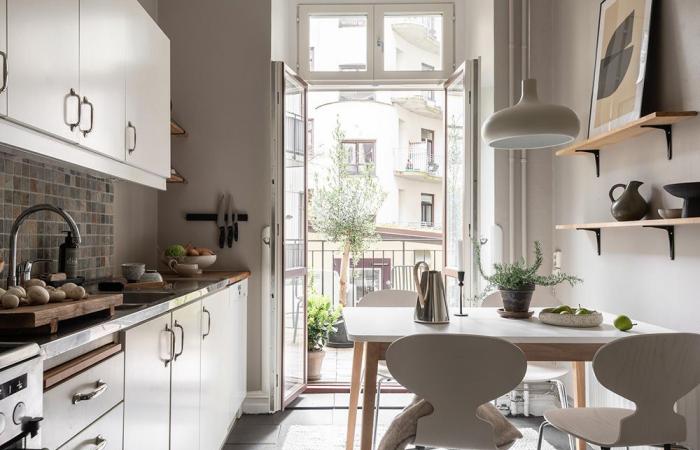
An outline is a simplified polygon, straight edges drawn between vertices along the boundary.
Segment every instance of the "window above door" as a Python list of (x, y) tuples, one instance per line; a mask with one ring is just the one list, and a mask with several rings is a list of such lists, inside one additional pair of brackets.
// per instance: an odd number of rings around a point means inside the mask
[(446, 3), (428, 4), (334, 5), (299, 5), (298, 10), (298, 72), (304, 78), (311, 82), (332, 83), (366, 84), (370, 82), (433, 83), (447, 78), (454, 68), (454, 5)]

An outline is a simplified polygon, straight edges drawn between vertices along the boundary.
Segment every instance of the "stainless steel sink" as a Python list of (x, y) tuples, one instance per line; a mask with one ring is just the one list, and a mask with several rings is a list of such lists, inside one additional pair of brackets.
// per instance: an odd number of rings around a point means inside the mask
[(142, 305), (157, 302), (174, 296), (176, 294), (171, 291), (134, 291), (130, 292), (124, 292), (123, 297), (123, 303), (131, 305)]

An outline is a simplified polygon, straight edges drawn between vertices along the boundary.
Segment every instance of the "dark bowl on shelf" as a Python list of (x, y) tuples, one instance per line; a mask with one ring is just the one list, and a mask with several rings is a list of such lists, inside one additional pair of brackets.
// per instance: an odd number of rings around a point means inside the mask
[(684, 199), (682, 215), (683, 218), (692, 217), (700, 217), (700, 182), (689, 182), (685, 183), (678, 183), (666, 185), (663, 187), (667, 192), (674, 196)]

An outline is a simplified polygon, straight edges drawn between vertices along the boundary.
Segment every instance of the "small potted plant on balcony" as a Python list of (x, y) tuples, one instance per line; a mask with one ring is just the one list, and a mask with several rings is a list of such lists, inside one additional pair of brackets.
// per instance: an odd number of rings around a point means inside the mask
[(537, 274), (543, 262), (543, 256), (540, 242), (535, 240), (535, 262), (530, 266), (523, 258), (514, 263), (493, 264), (493, 274), (487, 275), (482, 267), (481, 254), (481, 247), (486, 243), (485, 239), (481, 241), (474, 240), (474, 253), (480, 274), (488, 282), (486, 293), (495, 290), (499, 290), (505, 311), (517, 313), (528, 313), (531, 300), (536, 286), (555, 286), (564, 282), (568, 282), (572, 286), (583, 281), (579, 278), (559, 271), (546, 275)]
[(325, 347), (328, 341), (329, 334), (335, 330), (335, 325), (340, 316), (340, 308), (334, 308), (327, 297), (317, 293), (311, 293), (308, 298), (307, 303), (307, 363), (308, 361), (307, 377), (308, 381), (318, 381), (321, 377), (321, 369), (323, 360), (325, 356)]

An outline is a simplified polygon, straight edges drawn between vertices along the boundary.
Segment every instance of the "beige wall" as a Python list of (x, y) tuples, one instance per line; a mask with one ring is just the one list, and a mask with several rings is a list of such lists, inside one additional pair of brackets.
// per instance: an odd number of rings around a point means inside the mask
[(215, 248), (217, 244), (217, 229), (213, 222), (185, 222), (185, 212), (215, 212), (220, 193), (233, 193), (236, 209), (249, 214), (249, 222), (240, 224), (240, 241), (231, 249), (218, 250), (218, 259), (214, 269), (251, 269), (248, 310), (248, 390), (260, 390), (260, 320), (261, 230), (270, 220), (271, 202), (270, 179), (270, 57), (271, 13), (269, 0), (246, 1), (242, 0), (194, 2), (190, 0), (170, 0), (159, 4), (159, 23), (171, 40), (173, 116), (188, 130), (189, 136), (172, 140), (172, 163), (190, 182), (184, 185), (169, 185), (167, 191), (158, 195), (159, 245), (163, 248), (170, 244), (191, 242), (197, 245)]
[(125, 181), (115, 181), (114, 186), (114, 275), (121, 275), (120, 264), (127, 262), (145, 262), (148, 268), (156, 268), (157, 260), (157, 246), (158, 224), (157, 218), (158, 196), (157, 190)]
[[(693, 227), (676, 229), (676, 261), (669, 261), (666, 234), (660, 230), (638, 229), (602, 231), (602, 256), (596, 256), (593, 237), (583, 232), (563, 231), (554, 233), (555, 245), (563, 251), (563, 269), (584, 277), (584, 284), (573, 289), (566, 287), (558, 289), (558, 297), (570, 305), (580, 304), (616, 313), (625, 313), (636, 319), (680, 330), (700, 332), (697, 316), (697, 269), (700, 262), (700, 229)], [(608, 192), (611, 185), (636, 180), (644, 181), (641, 193), (651, 201), (654, 210), (659, 207), (679, 207), (681, 202), (665, 193), (661, 187), (667, 183), (697, 180), (700, 173), (700, 154), (697, 143), (700, 139), (700, 120), (693, 119), (674, 127), (674, 159), (666, 160), (663, 133), (651, 133), (618, 145), (601, 154), (601, 178), (595, 178), (592, 158), (582, 157), (554, 158), (554, 223), (573, 223), (610, 220)], [(696, 0), (666, 0), (657, 2), (659, 15), (654, 19), (652, 57), (647, 73), (651, 80), (645, 90), (657, 98), (657, 110), (700, 110), (700, 55), (697, 51), (697, 43), (700, 39), (700, 3)], [(565, 0), (552, 2), (551, 29), (548, 39), (550, 49), (548, 65), (552, 72), (549, 94), (557, 101), (573, 107), (583, 122), (581, 136), (586, 136), (592, 82), (599, 0)], [(679, 411), (687, 415), (689, 427), (689, 446), (698, 448), (700, 397), (696, 391), (679, 404)], [(615, 404), (620, 401), (593, 383), (590, 390), (592, 404)]]

